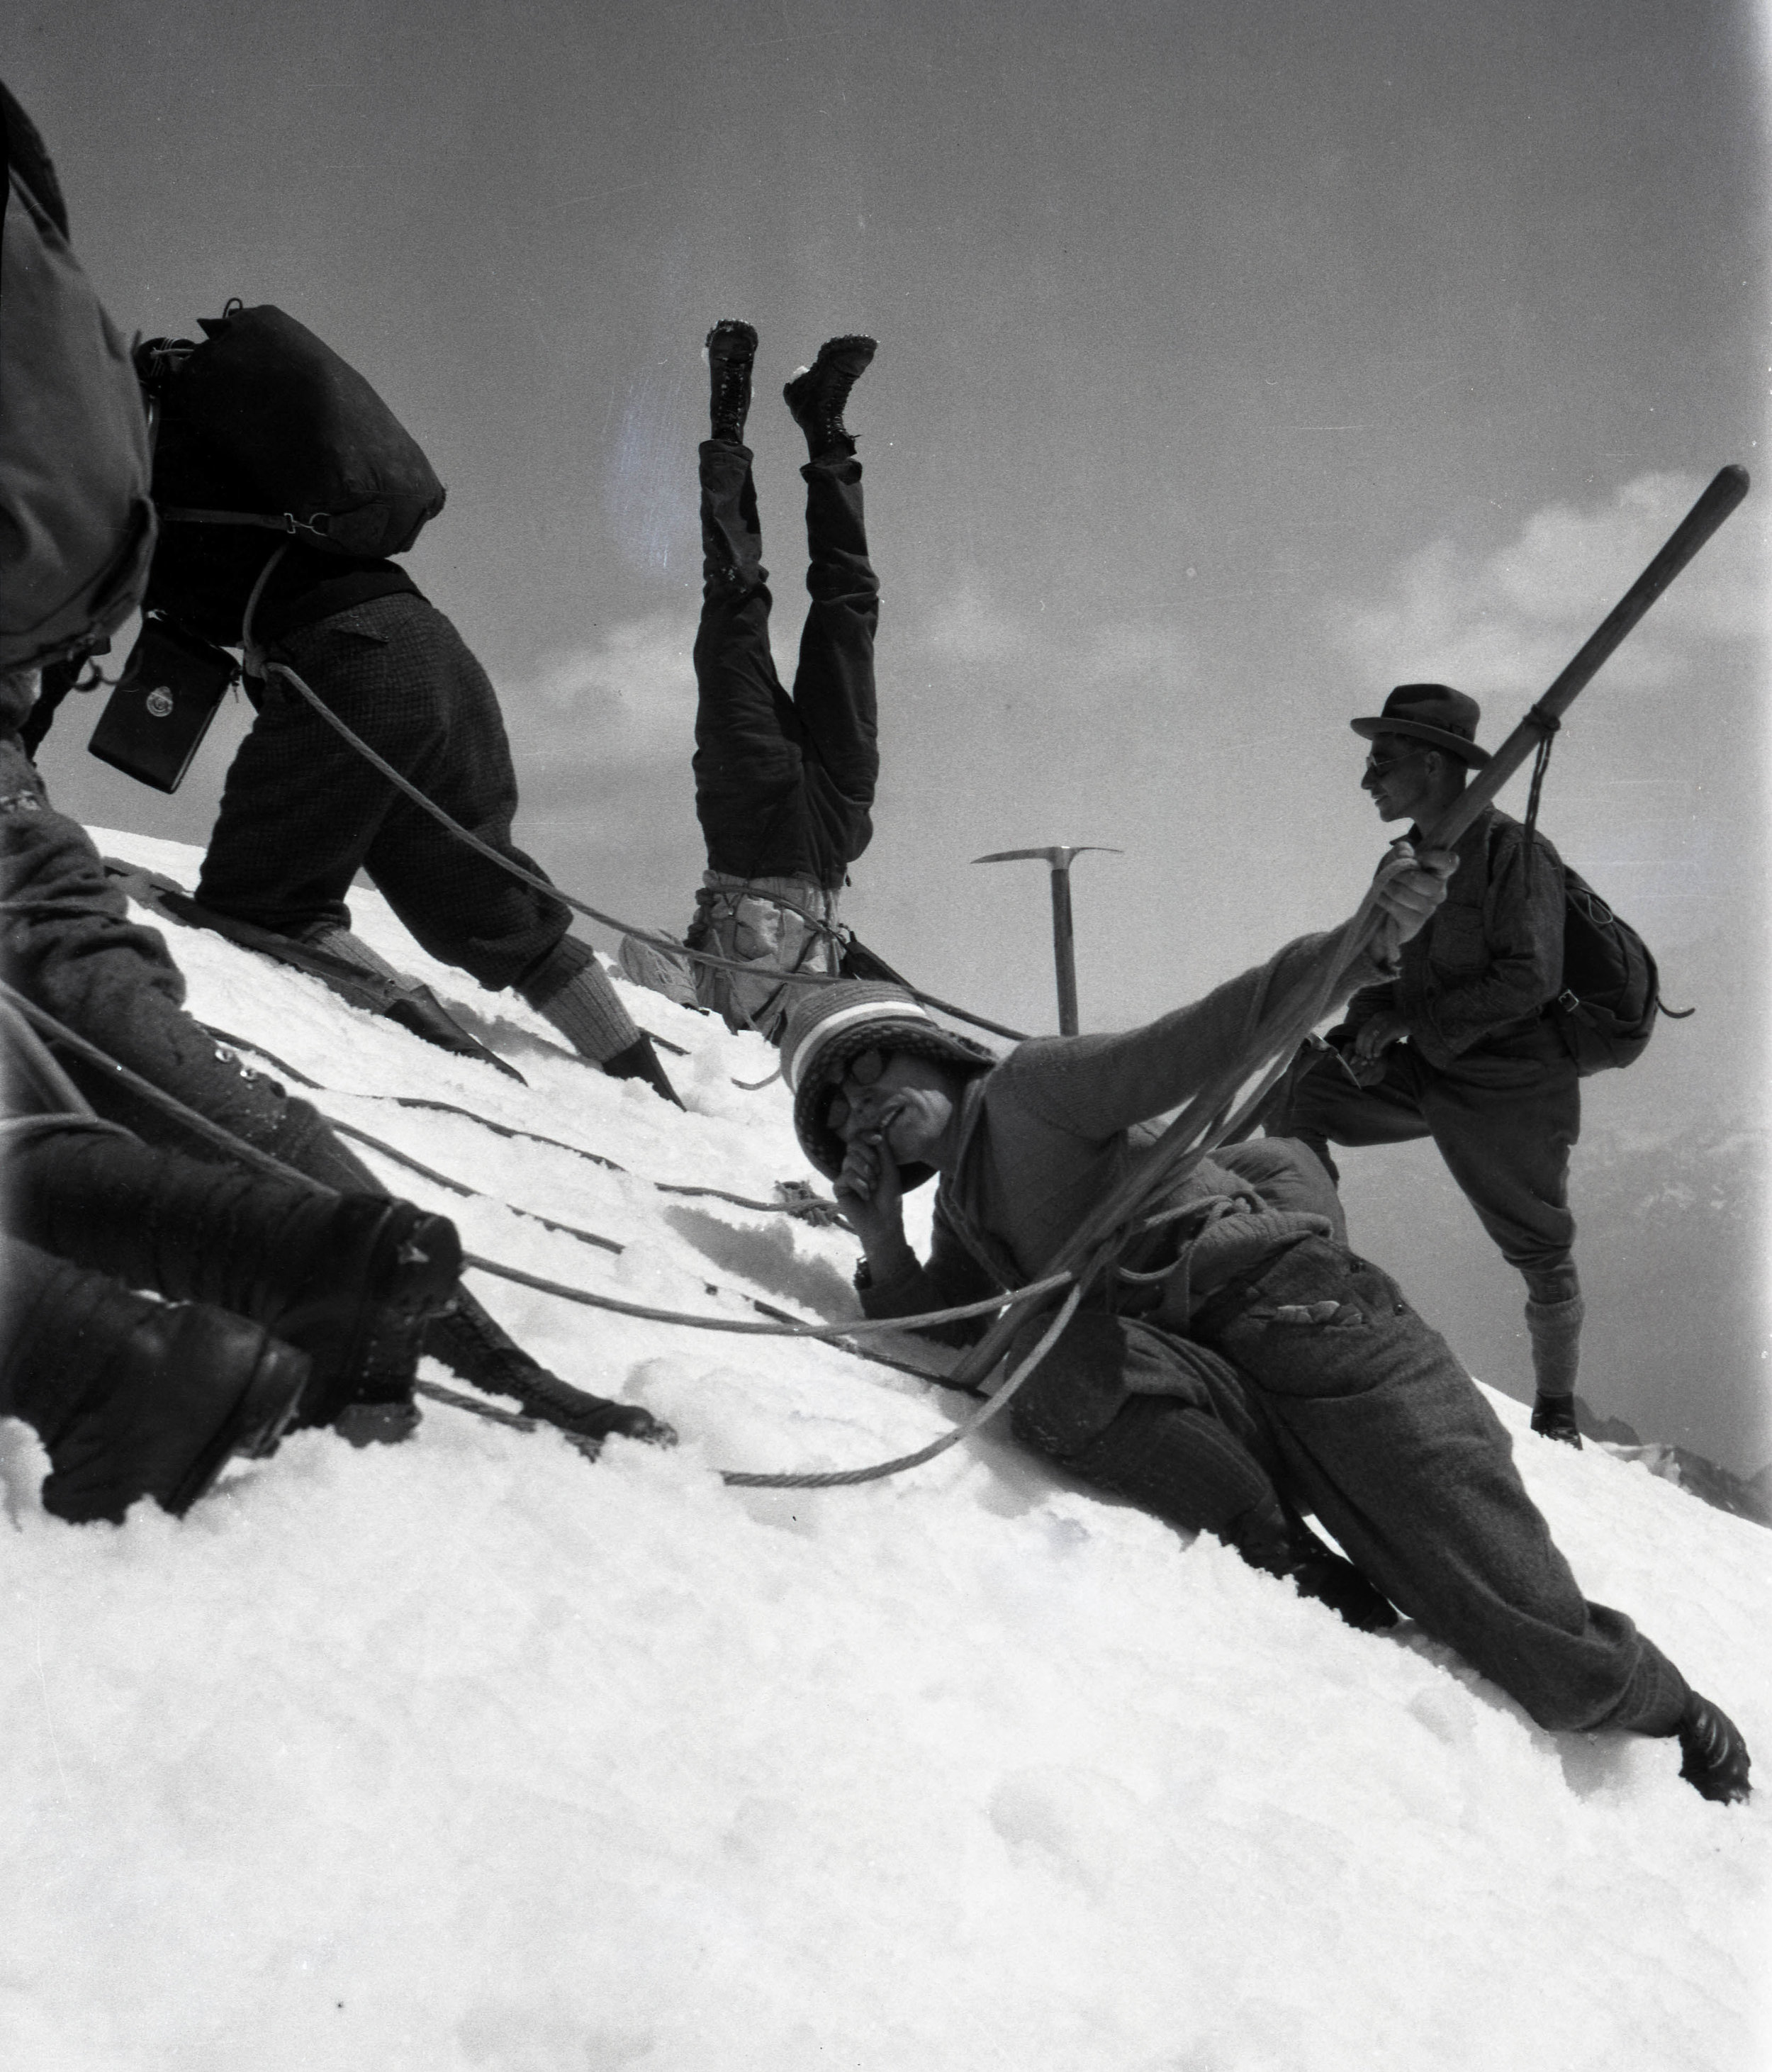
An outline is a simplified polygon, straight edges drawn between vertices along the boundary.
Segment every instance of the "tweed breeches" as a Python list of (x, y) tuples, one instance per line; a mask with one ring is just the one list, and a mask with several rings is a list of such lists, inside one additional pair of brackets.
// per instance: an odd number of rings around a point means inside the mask
[[(288, 685), (272, 676), (259, 694), (257, 719), (231, 767), (196, 896), (208, 907), (298, 938), (350, 922), (345, 897), (356, 872), (364, 870), (424, 949), (496, 990), (514, 986), (547, 958), (567, 929), (570, 911), (556, 898), (522, 884), (459, 841), (371, 767)], [(290, 633), (271, 648), (272, 658), (286, 662), (354, 731), (458, 823), (532, 874), (545, 874), (511, 839), (518, 794), (503, 720), (490, 680), (449, 621), (421, 596), (403, 593), (374, 600)]]
[(1515, 1469), (1507, 1431), (1440, 1335), (1417, 1316), (1387, 1275), (1331, 1240), (1306, 1237), (1207, 1303), (1191, 1334), (1222, 1359), (1204, 1367), (1188, 1342), (1128, 1317), (1080, 1314), (1011, 1408), (1016, 1433), (1087, 1481), (1097, 1457), (1122, 1462), (1120, 1427), (1168, 1415), (1165, 1453), (1175, 1487), (1161, 1504), (1140, 1498), (1174, 1523), (1221, 1531), (1220, 1518), (1248, 1509), (1257, 1481), (1267, 1478), (1285, 1503), (1315, 1515), (1354, 1562), (1400, 1610), (1509, 1692), (1539, 1724), (1551, 1729), (1670, 1732), (1688, 1693), (1679, 1671), (1623, 1613), (1587, 1601)]

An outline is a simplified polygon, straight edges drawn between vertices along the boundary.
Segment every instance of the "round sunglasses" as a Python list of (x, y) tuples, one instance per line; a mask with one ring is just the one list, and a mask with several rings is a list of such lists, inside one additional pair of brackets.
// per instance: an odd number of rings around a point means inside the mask
[(1380, 778), (1396, 768), (1416, 759), (1427, 752), (1425, 749), (1418, 748), (1404, 752), (1383, 756), (1368, 754), (1363, 766), (1363, 782)]
[(831, 1080), (832, 1092), (825, 1108), (825, 1123), (834, 1132), (840, 1133), (849, 1119), (850, 1103), (841, 1091), (843, 1084), (851, 1083), (863, 1089), (877, 1084), (886, 1068), (888, 1054), (875, 1046), (861, 1053), (845, 1063), (841, 1077)]

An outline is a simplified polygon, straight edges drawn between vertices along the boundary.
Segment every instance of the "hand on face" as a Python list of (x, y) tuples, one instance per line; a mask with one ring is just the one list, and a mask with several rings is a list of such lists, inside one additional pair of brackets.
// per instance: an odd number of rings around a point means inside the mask
[(941, 1148), (955, 1112), (955, 1097), (950, 1075), (935, 1063), (906, 1051), (870, 1051), (852, 1061), (826, 1112), (831, 1127), (846, 1145), (869, 1138), (878, 1139), (898, 1164), (939, 1164)]
[(835, 1184), (836, 1197), (845, 1222), (861, 1240), (870, 1258), (889, 1255), (903, 1244), (901, 1166), (937, 1163), (956, 1108), (950, 1076), (932, 1062), (902, 1051), (869, 1051), (853, 1059), (832, 1096), (826, 1118), (846, 1148), (844, 1163)]
[(877, 1135), (855, 1137), (848, 1143), (844, 1163), (834, 1184), (835, 1197), (845, 1223), (861, 1240), (870, 1256), (894, 1240), (902, 1243), (902, 1189), (898, 1164)]

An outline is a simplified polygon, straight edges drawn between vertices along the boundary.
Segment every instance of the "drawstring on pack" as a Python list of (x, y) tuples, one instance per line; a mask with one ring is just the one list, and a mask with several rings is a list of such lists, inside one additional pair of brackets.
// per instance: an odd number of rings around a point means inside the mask
[(1534, 839), (1542, 787), (1548, 770), (1555, 736), (1560, 730), (1560, 719), (1544, 710), (1540, 704), (1535, 703), (1525, 716), (1523, 723), (1533, 726), (1539, 734), (1531, 775), (1524, 828), (1524, 835), (1528, 882), (1535, 865), (1536, 852)]

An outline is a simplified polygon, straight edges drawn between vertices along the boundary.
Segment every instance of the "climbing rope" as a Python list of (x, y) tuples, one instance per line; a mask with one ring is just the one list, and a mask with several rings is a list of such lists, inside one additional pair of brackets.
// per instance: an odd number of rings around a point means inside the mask
[[(347, 1097), (380, 1101), (406, 1108), (448, 1114), (470, 1120), (507, 1139), (532, 1142), (569, 1153), (608, 1170), (631, 1177), (630, 1170), (606, 1156), (551, 1137), (503, 1123), (465, 1106), (426, 1097), (360, 1092)], [(815, 1195), (797, 1201), (764, 1201), (709, 1186), (648, 1181), (656, 1191), (689, 1197), (716, 1198), (747, 1209), (812, 1220), (829, 1217), (836, 1205), (827, 1198)], [(257, 1042), (207, 1023), (200, 1023), (208, 1034), (228, 1048), (255, 1054), (278, 1071), (312, 1092), (341, 1095), (344, 1092), (315, 1079)], [(404, 1155), (358, 1132), (362, 1140), (396, 1157)], [(349, 1128), (329, 1115), (335, 1128)]]
[(915, 1452), (858, 1469), (784, 1475), (722, 1470), (722, 1480), (729, 1486), (742, 1487), (818, 1489), (855, 1486), (880, 1479), (928, 1462), (976, 1433), (986, 1423), (1005, 1409), (1045, 1358), (1074, 1315), (1084, 1291), (1081, 1283), (1073, 1287), (1056, 1316), (1031, 1352), (998, 1391), (948, 1433)]
[(709, 1331), (740, 1334), (828, 1340), (934, 1328), (1018, 1309), (1068, 1287), (1076, 1277), (1068, 1271), (1049, 1276), (1018, 1289), (968, 1303), (910, 1316), (861, 1319), (840, 1323), (762, 1323), (687, 1313), (629, 1301), (537, 1275), (464, 1252), (463, 1264), (539, 1292), (584, 1305), (639, 1319), (684, 1325)]
[[(619, 933), (676, 957), (757, 977), (758, 966), (699, 949), (623, 921), (576, 898), (542, 876), (526, 870), (458, 822), (360, 737), (290, 666), (269, 659), (252, 638), (252, 617), (265, 584), (286, 547), (281, 547), (269, 559), (249, 599), (241, 635), (249, 673), (262, 679), (273, 675), (286, 681), (354, 751), (450, 834), (519, 882), (560, 901), (572, 911)], [(913, 988), (913, 997), (949, 1016), (1014, 1042), (1025, 1041), (1026, 1034)], [(837, 975), (805, 972), (785, 976), (784, 983), (798, 986), (828, 985), (843, 982)], [(819, 927), (828, 925), (806, 914)]]
[[(1027, 1321), (1024, 1311), (1067, 1281), (1072, 1284), (1057, 1315), (1001, 1390), (952, 1432), (916, 1453), (856, 1470), (800, 1474), (724, 1473), (722, 1480), (741, 1487), (811, 1488), (852, 1486), (894, 1474), (934, 1458), (997, 1416), (1036, 1371), (1094, 1283), (1137, 1231), (1151, 1225), (1145, 1211), (1216, 1146), (1248, 1125), (1301, 1042), (1341, 993), (1354, 966), (1383, 940), (1388, 923), (1377, 902), (1375, 878), (1321, 972), (1301, 976), (1271, 1007), (1263, 985), (1223, 1068), (1182, 1108), (1146, 1155), (1061, 1246), (1046, 1281), (969, 1309), (976, 1315), (996, 1308), (1001, 1314), (950, 1376), (950, 1386), (972, 1387), (993, 1371)], [(1429, 849), (1449, 849), (1527, 756), (1549, 738), (1551, 727), (1659, 594), (1747, 491), (1745, 471), (1731, 467), (1721, 471), (1635, 584), (1426, 838)], [(301, 1177), (152, 1087), (0, 984), (0, 995), (121, 1078), (258, 1168)], [(484, 849), (360, 742), (290, 669), (270, 664), (390, 779), (472, 846)], [(559, 1295), (566, 1288), (475, 1259), (476, 1266)], [(887, 1329), (913, 1330), (958, 1311), (874, 1322)], [(486, 850), (504, 868), (551, 893), (557, 890)], [(705, 1328), (735, 1328), (735, 1321), (671, 1317)], [(616, 1300), (574, 1291), (569, 1297), (613, 1308)], [(824, 1335), (834, 1327), (791, 1326), (783, 1334)], [(566, 902), (608, 927), (622, 924), (570, 900)], [(928, 1004), (979, 1022), (927, 996), (918, 996)], [(1256, 1084), (1238, 1103), (1252, 1075)], [(1379, 961), (1394, 968), (1394, 952)]]
[[(1070, 1274), (1051, 1275), (1019, 1289), (916, 1315), (820, 1324), (793, 1321), (756, 1323), (636, 1304), (548, 1279), (478, 1255), (464, 1253), (464, 1263), (489, 1274), (587, 1306), (691, 1328), (741, 1334), (828, 1340), (935, 1327), (1001, 1312), (1046, 1297), (1069, 1285)], [(150, 1082), (0, 980), (0, 997), (20, 1013), (52, 1045), (71, 1050), (136, 1096), (158, 1106), (240, 1161), (311, 1191), (333, 1194), (337, 1191), (245, 1141)], [(452, 1192), (478, 1198), (494, 1198), (347, 1125), (333, 1125)], [(513, 1212), (618, 1255), (626, 1249), (619, 1242), (552, 1221), (533, 1212), (514, 1208)]]

